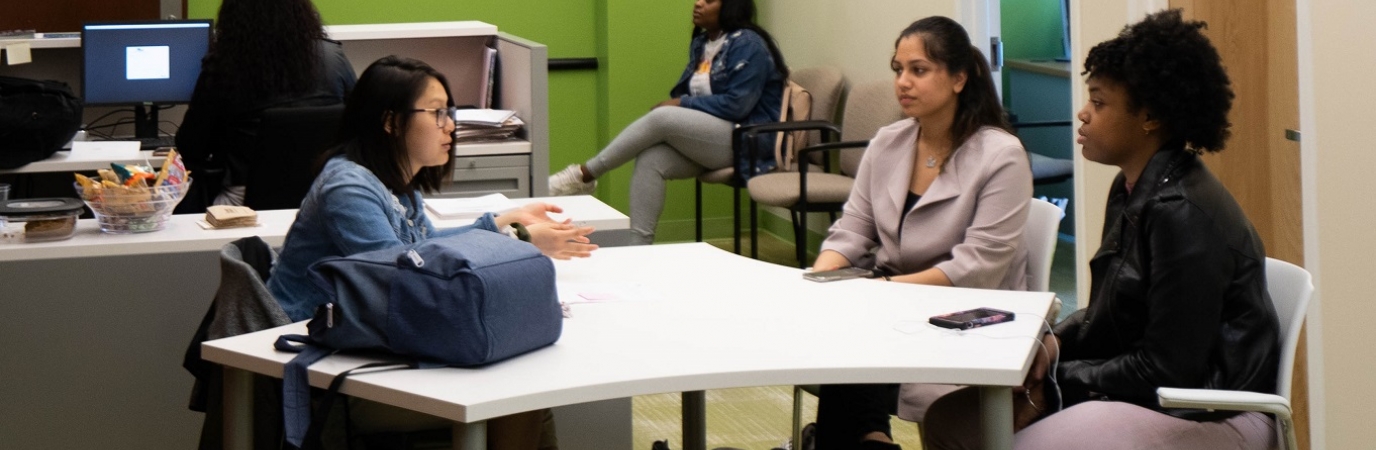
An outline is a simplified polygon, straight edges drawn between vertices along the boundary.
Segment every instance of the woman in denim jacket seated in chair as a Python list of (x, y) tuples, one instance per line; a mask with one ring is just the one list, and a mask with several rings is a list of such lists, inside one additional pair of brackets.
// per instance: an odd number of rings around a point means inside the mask
[[(396, 247), (435, 237), (466, 232), (498, 232), (511, 227), (528, 229), (527, 238), (547, 256), (559, 259), (585, 257), (598, 247), (586, 238), (593, 228), (552, 222), (545, 213), (562, 211), (557, 207), (537, 202), (501, 215), (486, 214), (471, 226), (436, 231), (426, 215), (420, 190), (436, 191), (452, 172), (451, 150), (455, 125), (449, 114), (453, 105), (446, 77), (421, 61), (390, 56), (373, 63), (363, 73), (346, 103), (339, 145), (324, 164), (285, 239), (284, 247), (268, 281), (269, 290), (293, 321), (309, 319), (315, 309), (328, 301), (326, 295), (308, 279), (308, 266), (325, 258)], [(548, 409), (495, 419), (489, 422), (489, 449), (533, 450), (553, 447), (553, 431)], [(449, 421), (361, 400), (350, 411), (355, 427), (367, 431), (408, 431), (450, 427)]]
[[(664, 203), (666, 180), (695, 177), (704, 171), (735, 166), (741, 174), (749, 162), (744, 154), (736, 161), (732, 147), (732, 131), (736, 126), (778, 121), (784, 83), (789, 75), (781, 54), (767, 32), (754, 23), (755, 5), (753, 0), (697, 0), (693, 12), (694, 27), (687, 66), (667, 99), (626, 128), (600, 153), (581, 165), (573, 165), (549, 177), (550, 195), (592, 194), (597, 178), (634, 159), (636, 164), (630, 184), (632, 244), (651, 244)], [(774, 165), (771, 145), (757, 145), (758, 172), (770, 171)], [(772, 143), (772, 137), (761, 139)]]
[[(1109, 191), (1101, 247), (1089, 263), (1091, 286), (1089, 306), (1060, 323), (1042, 342), (1053, 352), (1059, 349), (1059, 362), (1052, 368), (1060, 389), (1042, 389), (1054, 356), (1043, 352), (1030, 370), (1026, 392), (1046, 392), (1047, 401), (1034, 406), (1019, 398), (1014, 407), (1041, 413), (1043, 418), (1015, 434), (1016, 449), (1260, 449), (1273, 448), (1276, 436), (1272, 419), (1261, 413), (1161, 408), (1156, 393), (1158, 387), (1221, 389), (1274, 393), (1279, 352), (1279, 325), (1266, 289), (1265, 256), (1260, 239), (1238, 204), (1200, 159), (1200, 153), (1221, 151), (1229, 135), (1228, 113), (1234, 96), (1218, 53), (1201, 31), (1205, 23), (1182, 21), (1180, 9), (1156, 13), (1124, 29), (1118, 37), (1095, 46), (1085, 60), (1089, 101), (1079, 113), (1079, 139), (1085, 159), (1121, 168)], [(978, 448), (977, 392), (968, 390), (947, 396), (933, 404), (925, 419), (926, 449)]]
[[(832, 227), (813, 268), (827, 270), (851, 266), (874, 268), (887, 281), (958, 287), (1026, 290), (1027, 249), (1021, 244), (1033, 188), (1028, 158), (1020, 141), (1012, 135), (994, 87), (991, 70), (962, 27), (947, 17), (930, 17), (913, 23), (897, 38), (892, 64), (896, 97), (908, 118), (878, 130), (865, 152), (841, 218)], [(897, 448), (891, 441), (889, 422), (898, 405), (899, 385), (822, 385), (819, 397), (816, 441), (818, 450)]]

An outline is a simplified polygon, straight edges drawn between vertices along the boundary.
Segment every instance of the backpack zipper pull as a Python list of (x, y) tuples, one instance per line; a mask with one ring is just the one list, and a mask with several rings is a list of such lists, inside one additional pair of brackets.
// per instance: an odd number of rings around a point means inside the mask
[(327, 314), (326, 327), (329, 328), (333, 328), (334, 322), (333, 318), (334, 312), (333, 303), (326, 303)]
[(413, 248), (412, 250), (408, 250), (407, 255), (410, 259), (415, 267), (419, 268), (424, 266), (425, 262), (423, 258)]

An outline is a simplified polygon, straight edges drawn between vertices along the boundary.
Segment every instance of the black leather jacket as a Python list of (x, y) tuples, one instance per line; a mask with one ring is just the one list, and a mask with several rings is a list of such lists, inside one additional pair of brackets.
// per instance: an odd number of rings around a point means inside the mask
[(1117, 177), (1109, 196), (1101, 247), (1090, 263), (1092, 279), (1090, 305), (1056, 326), (1063, 345), (1057, 374), (1067, 406), (1090, 399), (1109, 399), (1133, 403), (1181, 418), (1199, 421), (1224, 419), (1237, 413), (1160, 408), (1155, 392), (1158, 387), (1209, 388), (1275, 393), (1279, 352), (1279, 329), (1276, 315), (1266, 290), (1264, 250), (1260, 239), (1237, 203), (1194, 153), (1169, 147), (1155, 153), (1130, 194), (1122, 174)]

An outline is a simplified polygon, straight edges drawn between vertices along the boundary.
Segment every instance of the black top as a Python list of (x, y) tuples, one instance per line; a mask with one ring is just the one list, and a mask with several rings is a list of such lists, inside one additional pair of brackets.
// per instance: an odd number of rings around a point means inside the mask
[(900, 230), (900, 240), (901, 238), (901, 230), (903, 229), (903, 225), (906, 219), (907, 215), (906, 213), (911, 211), (916, 205), (920, 199), (921, 195), (909, 191), (905, 200), (905, 203), (903, 208), (904, 214), (900, 216), (900, 221), (898, 229)]

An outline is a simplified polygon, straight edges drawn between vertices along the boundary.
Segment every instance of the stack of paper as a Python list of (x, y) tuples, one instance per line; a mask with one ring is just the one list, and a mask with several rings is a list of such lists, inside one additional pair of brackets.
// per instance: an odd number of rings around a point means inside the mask
[(509, 139), (523, 127), (524, 123), (513, 111), (503, 110), (475, 109), (458, 110), (455, 115), (456, 129), (455, 134), (457, 143), (467, 143), (487, 141), (496, 141)]
[(432, 216), (441, 219), (475, 219), (488, 212), (498, 214), (515, 209), (520, 206), (502, 194), (498, 193), (479, 197), (465, 198), (435, 198), (425, 199), (426, 208)]
[(248, 227), (257, 225), (257, 215), (255, 211), (247, 207), (239, 206), (218, 205), (208, 206), (205, 219), (209, 224), (216, 228), (225, 228)]

